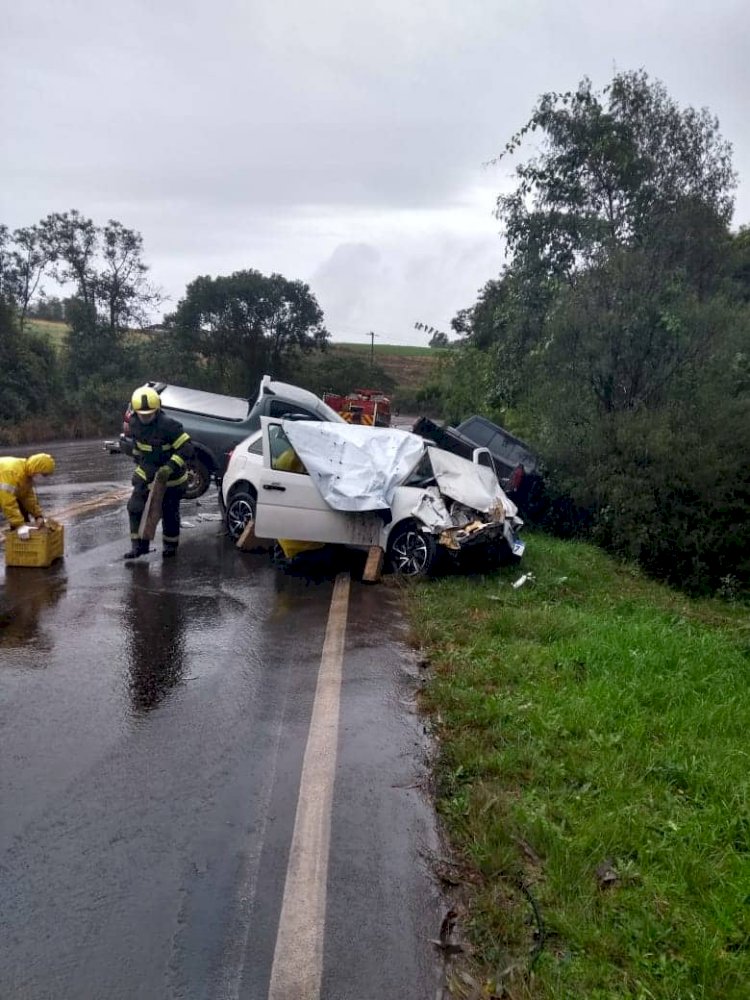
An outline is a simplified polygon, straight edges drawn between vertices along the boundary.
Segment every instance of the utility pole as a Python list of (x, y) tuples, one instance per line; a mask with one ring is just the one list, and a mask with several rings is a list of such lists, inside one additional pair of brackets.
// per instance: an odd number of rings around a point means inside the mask
[(365, 336), (369, 336), (371, 340), (371, 350), (370, 354), (371, 364), (371, 368), (375, 367), (374, 366), (374, 340), (377, 335), (372, 331), (371, 331)]

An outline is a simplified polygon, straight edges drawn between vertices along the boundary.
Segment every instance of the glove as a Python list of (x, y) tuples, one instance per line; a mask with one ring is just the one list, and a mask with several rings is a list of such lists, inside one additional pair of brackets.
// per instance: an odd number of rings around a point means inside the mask
[(40, 528), (45, 526), (45, 520), (43, 516), (39, 516), (35, 518), (35, 523), (36, 527)]
[(25, 524), (17, 529), (17, 537), (21, 540), (25, 541), (29, 539), (30, 535), (30, 530), (29, 526)]
[(155, 475), (155, 481), (162, 483), (166, 483), (169, 479), (172, 474), (172, 469), (170, 465), (164, 465), (158, 469)]

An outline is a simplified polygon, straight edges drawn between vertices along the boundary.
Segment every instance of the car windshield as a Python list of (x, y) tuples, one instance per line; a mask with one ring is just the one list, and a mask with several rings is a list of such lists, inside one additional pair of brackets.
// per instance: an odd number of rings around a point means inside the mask
[(424, 487), (434, 482), (434, 474), (427, 451), (425, 451), (415, 469), (407, 476), (402, 485), (407, 486), (420, 487)]

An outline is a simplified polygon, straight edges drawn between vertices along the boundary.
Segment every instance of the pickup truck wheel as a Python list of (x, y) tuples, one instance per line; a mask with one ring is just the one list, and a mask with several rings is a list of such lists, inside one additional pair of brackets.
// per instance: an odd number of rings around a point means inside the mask
[(228, 534), (233, 541), (237, 541), (248, 523), (255, 519), (256, 499), (250, 492), (239, 490), (231, 494), (228, 501), (225, 517), (225, 523)]
[(388, 545), (388, 561), (392, 571), (403, 576), (422, 577), (429, 575), (435, 563), (437, 552), (437, 544), (434, 536), (424, 532), (413, 522), (407, 522), (395, 528), (390, 537)]
[(199, 459), (193, 457), (188, 464), (188, 478), (186, 487), (185, 498), (189, 500), (196, 499), (201, 496), (208, 490), (210, 483), (210, 472), (206, 465)]

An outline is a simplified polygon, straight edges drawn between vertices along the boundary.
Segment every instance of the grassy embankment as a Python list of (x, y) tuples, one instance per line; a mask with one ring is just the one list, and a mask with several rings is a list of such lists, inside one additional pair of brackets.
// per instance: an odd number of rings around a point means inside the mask
[(69, 328), (66, 323), (37, 319), (27, 319), (25, 323), (25, 329), (31, 333), (44, 336), (48, 338), (55, 347), (61, 347)]
[[(696, 602), (647, 580), (593, 547), (531, 535), (523, 569), (537, 580), (516, 590), (509, 585), (522, 570), (504, 570), (484, 578), (451, 578), (406, 590), (415, 636), (435, 670), (424, 695), (440, 737), (438, 805), (461, 862), (456, 870), (468, 893), (467, 929), (475, 947), (476, 978), (485, 984), (481, 994), (464, 985), (455, 995), (560, 1000), (745, 1000), (750, 994), (750, 813), (749, 809), (750, 631), (746, 607), (715, 601)], [(536, 902), (545, 930), (540, 937), (531, 899)]]
[[(416, 395), (429, 380), (433, 364), (441, 352), (424, 347), (377, 344), (375, 348), (376, 364), (394, 379), (396, 387), (393, 392), (395, 407), (403, 412), (416, 412)], [(0, 429), (0, 443), (19, 445), (23, 443), (71, 436), (75, 431), (68, 427), (61, 428), (59, 422), (44, 418), (35, 418), (21, 427)], [(26, 321), (27, 330), (45, 336), (59, 349), (62, 345), (68, 329), (65, 323), (31, 319)], [(329, 352), (335, 356), (345, 356), (354, 354), (364, 361), (369, 358), (370, 346), (366, 344), (342, 344), (330, 344)], [(119, 425), (99, 427), (98, 432), (107, 436), (115, 436), (119, 431)], [(367, 382), (366, 373), (362, 378)], [(90, 432), (96, 434), (96, 428)]]
[[(394, 380), (395, 386), (392, 395), (395, 407), (403, 412), (416, 412), (418, 407), (416, 399), (418, 393), (430, 380), (434, 364), (442, 352), (438, 350), (417, 346), (376, 344), (374, 352), (375, 364), (382, 369)], [(336, 356), (355, 355), (363, 359), (369, 359), (371, 348), (369, 344), (335, 343), (330, 345), (329, 351)]]

